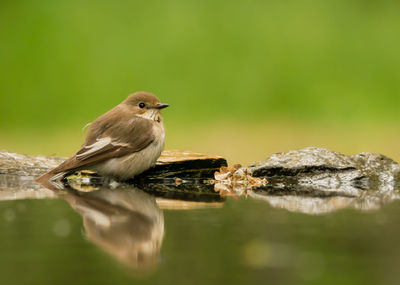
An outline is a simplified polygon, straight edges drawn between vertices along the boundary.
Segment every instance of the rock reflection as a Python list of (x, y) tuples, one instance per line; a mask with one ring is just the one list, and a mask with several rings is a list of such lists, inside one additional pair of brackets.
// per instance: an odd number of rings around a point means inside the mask
[(361, 183), (360, 185), (354, 184), (350, 185), (344, 184), (333, 187), (329, 187), (313, 182), (303, 183), (297, 179), (275, 178), (268, 178), (268, 184), (258, 187), (252, 187), (251, 185), (232, 183), (224, 184), (219, 181), (215, 184), (215, 191), (219, 193), (223, 196), (244, 196), (249, 197), (267, 202), (271, 206), (277, 208), (285, 209), (289, 211), (315, 215), (328, 213), (347, 208), (365, 211), (379, 209), (384, 205), (400, 198), (399, 189), (394, 189), (384, 190), (372, 187), (367, 189)]
[(379, 199), (368, 199), (364, 200), (353, 197), (343, 197), (339, 196), (325, 197), (309, 197), (293, 195), (277, 196), (264, 193), (255, 191), (248, 194), (253, 198), (263, 200), (273, 207), (278, 208), (285, 209), (292, 212), (297, 212), (307, 214), (313, 214), (315, 215), (333, 212), (341, 209), (350, 208), (362, 210), (372, 210), (379, 209), (382, 203)]
[(58, 196), (68, 202), (74, 210), (82, 216), (85, 230), (88, 239), (99, 247), (119, 260), (119, 261), (133, 269), (148, 269), (153, 267), (158, 263), (160, 250), (164, 234), (164, 220), (162, 211), (158, 207), (154, 197), (138, 189), (133, 188), (120, 188), (112, 189), (106, 188), (91, 192), (84, 193), (71, 190)]

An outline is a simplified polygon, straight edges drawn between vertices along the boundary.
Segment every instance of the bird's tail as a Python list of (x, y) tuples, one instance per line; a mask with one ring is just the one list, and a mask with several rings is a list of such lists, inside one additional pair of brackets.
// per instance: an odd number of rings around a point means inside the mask
[(61, 179), (68, 173), (66, 172), (58, 172), (58, 173), (54, 171), (56, 169), (54, 169), (44, 174), (39, 177), (36, 178), (35, 181), (41, 183), (48, 181), (53, 181)]
[(68, 167), (71, 162), (74, 158), (69, 158), (56, 167), (52, 169), (46, 173), (35, 179), (36, 182), (43, 184), (43, 182), (50, 181), (54, 181), (59, 180), (63, 178), (68, 174), (74, 171), (76, 169)]

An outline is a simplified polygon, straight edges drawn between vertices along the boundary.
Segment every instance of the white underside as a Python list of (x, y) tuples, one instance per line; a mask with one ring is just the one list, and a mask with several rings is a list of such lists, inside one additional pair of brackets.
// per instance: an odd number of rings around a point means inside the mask
[(154, 134), (156, 138), (152, 143), (142, 150), (122, 157), (110, 159), (104, 162), (91, 166), (90, 169), (94, 170), (99, 174), (103, 176), (113, 176), (123, 180), (125, 179), (132, 178), (137, 175), (154, 166), (162, 151), (164, 147), (164, 140), (165, 136), (163, 124), (161, 123), (155, 123), (153, 129)]

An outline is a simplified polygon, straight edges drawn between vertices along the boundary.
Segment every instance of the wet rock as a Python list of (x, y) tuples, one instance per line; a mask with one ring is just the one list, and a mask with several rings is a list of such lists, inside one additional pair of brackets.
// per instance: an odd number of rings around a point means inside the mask
[[(223, 167), (216, 177), (215, 191), (224, 196), (229, 195), (238, 196), (243, 195), (265, 201), (273, 207), (286, 209), (290, 211), (308, 214), (322, 214), (345, 208), (350, 208), (360, 210), (375, 210), (388, 203), (400, 199), (400, 165), (392, 160), (382, 155), (374, 153), (362, 153), (350, 156), (320, 148), (309, 147), (304, 149), (275, 154), (264, 161), (255, 163), (246, 168), (239, 168), (230, 176), (237, 177), (242, 173), (255, 178), (262, 178), (267, 179), (268, 183), (249, 188), (239, 184), (231, 183), (226, 183), (224, 168)], [(225, 178), (220, 181), (216, 178)]]
[(372, 153), (362, 153), (350, 156), (336, 152), (321, 148), (310, 147), (299, 150), (293, 150), (286, 153), (278, 153), (273, 155), (264, 161), (258, 162), (251, 165), (247, 168), (248, 173), (254, 177), (285, 177), (292, 180), (295, 184), (306, 187), (310, 187), (321, 190), (338, 190), (343, 191), (350, 195), (359, 195), (361, 190), (369, 189), (373, 189), (381, 191), (389, 191), (393, 190), (398, 186), (400, 179), (400, 165), (392, 160), (380, 154)]
[(56, 166), (64, 160), (63, 158), (26, 155), (8, 152), (2, 151), (4, 152), (0, 152), (0, 201), (6, 200), (25, 199), (32, 199), (55, 198), (56, 196), (53, 191), (44, 188), (33, 181), (35, 177), (47, 171), (47, 170)]
[[(399, 164), (381, 154), (363, 153), (349, 156), (321, 148), (306, 148), (304, 149), (275, 154), (264, 161), (255, 163), (246, 168), (238, 166), (226, 167), (226, 160), (220, 157), (212, 157), (191, 152), (168, 151), (163, 153), (155, 167), (126, 184), (117, 183), (98, 176), (80, 176), (67, 178), (63, 189), (81, 192), (93, 192), (106, 188), (112, 191), (118, 187), (136, 187), (156, 197), (169, 208), (182, 208), (210, 205), (221, 206), (227, 196), (244, 196), (262, 200), (274, 207), (310, 214), (322, 214), (345, 208), (361, 210), (373, 210), (400, 198), (400, 168)], [(54, 192), (46, 189), (34, 182), (34, 177), (61, 163), (64, 158), (48, 158), (0, 152), (0, 200), (32, 198), (55, 198)]]
[(50, 169), (55, 167), (65, 160), (65, 158), (57, 157), (53, 157), (37, 156), (14, 153), (4, 151), (0, 151), (0, 174), (14, 175), (23, 176), (38, 176), (42, 174)]
[[(182, 178), (188, 177), (193, 178), (213, 178), (214, 172), (223, 166), (227, 165), (226, 161), (223, 157), (206, 155), (188, 151), (166, 150), (162, 154), (153, 168), (136, 177), (138, 179), (163, 178), (179, 177)], [(65, 158), (26, 155), (2, 151), (0, 154), (0, 174), (24, 176), (38, 176), (55, 167), (65, 160)]]
[(135, 185), (144, 191), (162, 198), (186, 201), (221, 202), (223, 198), (213, 191), (213, 185), (203, 182), (213, 177), (215, 171), (228, 164), (223, 157), (205, 155), (188, 151), (164, 151), (155, 166), (127, 184), (116, 182), (107, 178), (94, 175), (90, 172), (82, 171), (77, 175), (72, 175), (63, 181), (58, 181), (54, 183), (49, 182), (44, 185), (34, 182), (35, 178), (64, 161), (65, 158), (26, 155), (8, 152), (0, 152), (0, 200), (8, 200), (32, 198), (55, 198), (56, 196), (52, 190), (69, 189), (74, 189), (80, 192), (91, 192), (106, 187), (113, 189), (121, 185), (130, 186)]
[(213, 178), (215, 171), (219, 170), (220, 167), (227, 166), (227, 161), (223, 157), (217, 156), (212, 156), (188, 151), (166, 150), (162, 154), (154, 167), (136, 177), (135, 180), (154, 178), (172, 178), (176, 177), (183, 178)]
[[(215, 171), (228, 164), (223, 157), (205, 155), (188, 151), (164, 151), (154, 168), (148, 171), (133, 181), (129, 184), (136, 184), (144, 190), (150, 192), (154, 195), (168, 198), (189, 200), (212, 201), (222, 201), (223, 199), (213, 191), (212, 185), (202, 183), (203, 179), (212, 178)], [(61, 182), (56, 185), (49, 185), (48, 189), (35, 182), (34, 178), (55, 167), (65, 160), (65, 158), (59, 157), (50, 157), (27, 155), (8, 152), (0, 152), (0, 200), (8, 200), (32, 198), (56, 198), (54, 192), (49, 189), (65, 188)], [(82, 175), (80, 176), (72, 176), (65, 181), (66, 185), (81, 192), (90, 192), (104, 186), (113, 187), (109, 180), (97, 176), (93, 177)], [(185, 177), (191, 177), (187, 180)]]

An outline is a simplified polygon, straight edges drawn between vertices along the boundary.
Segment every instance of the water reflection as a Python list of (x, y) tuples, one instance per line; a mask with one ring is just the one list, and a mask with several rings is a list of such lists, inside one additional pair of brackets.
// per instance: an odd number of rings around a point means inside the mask
[[(29, 177), (4, 177), (0, 177), (0, 200), (35, 198), (63, 198), (82, 217), (85, 234), (88, 240), (129, 268), (137, 270), (150, 269), (158, 266), (164, 235), (164, 221), (163, 210), (182, 210), (204, 208), (222, 208), (228, 195), (245, 197), (249, 200), (258, 200), (266, 203), (257, 203), (264, 209), (271, 207), (301, 213), (316, 215), (329, 213), (346, 208), (361, 210), (373, 210), (400, 198), (398, 189), (379, 190), (367, 189), (358, 185), (345, 185), (333, 188), (320, 187), (316, 184), (305, 183), (301, 185), (296, 181), (277, 179), (269, 179), (269, 183), (261, 187), (249, 187), (245, 184), (219, 184), (213, 185), (200, 180), (183, 180), (178, 183), (173, 179), (148, 181), (135, 184), (111, 184), (98, 178), (69, 181), (61, 185), (45, 184), (46, 189), (42, 188)], [(275, 252), (285, 252), (279, 244), (260, 241), (245, 246), (242, 253), (243, 260), (254, 267), (281, 266)], [(71, 226), (66, 220), (60, 219), (52, 228), (56, 236), (65, 237), (71, 232)], [(14, 219), (14, 212), (5, 212), (5, 219), (10, 220)], [(282, 263), (286, 262), (283, 256)]]
[[(92, 242), (124, 264), (133, 269), (151, 269), (157, 265), (164, 235), (164, 219), (162, 209), (183, 210), (205, 208), (221, 208), (225, 199), (214, 192), (211, 185), (178, 185), (165, 182), (165, 184), (155, 183), (148, 183), (137, 186), (122, 184), (110, 184), (98, 177), (81, 179), (54, 183), (47, 181), (41, 185), (53, 191), (57, 197), (65, 200), (76, 212), (82, 216), (84, 229), (88, 240)], [(57, 225), (54, 230), (56, 234), (62, 236), (67, 229), (61, 225)]]
[(83, 223), (87, 238), (102, 249), (116, 258), (121, 262), (132, 268), (150, 268), (157, 264), (164, 235), (164, 220), (162, 211), (158, 207), (154, 197), (134, 187), (128, 188), (121, 188), (111, 189), (105, 188), (86, 193), (70, 190), (58, 196), (67, 201), (74, 210), (81, 215), (83, 219)]
[(215, 185), (215, 191), (222, 196), (232, 196), (236, 197), (243, 196), (252, 198), (267, 202), (270, 206), (287, 210), (292, 212), (296, 212), (313, 215), (324, 214), (348, 208), (365, 211), (376, 210), (385, 204), (400, 199), (399, 189), (393, 187), (389, 189), (385, 189), (377, 187), (367, 188), (362, 184), (344, 184), (328, 187), (326, 183), (315, 183), (315, 181), (304, 183), (295, 179), (289, 178), (269, 178), (266, 185), (254, 187), (241, 183), (231, 183), (225, 184), (218, 181)]
[[(365, 211), (378, 209), (382, 206), (400, 198), (400, 189), (393, 187), (389, 189), (378, 187), (367, 188), (362, 183), (349, 185), (344, 184), (327, 187), (327, 183), (309, 182), (305, 183), (289, 178), (268, 178), (268, 183), (260, 187), (254, 187), (241, 183), (222, 183), (218, 181), (213, 185), (200, 179), (187, 179), (177, 184), (174, 179), (167, 179), (143, 181), (135, 186), (123, 184), (116, 187), (129, 187), (133, 192), (143, 191), (149, 194), (147, 198), (155, 200), (160, 209), (176, 209), (221, 208), (227, 196), (253, 198), (267, 202), (272, 207), (285, 209), (289, 211), (310, 214), (324, 214), (347, 208)], [(116, 186), (97, 177), (81, 180), (74, 180), (68, 181), (67, 185), (63, 185), (48, 183), (42, 184), (45, 188), (34, 182), (32, 177), (19, 177), (7, 175), (0, 175), (0, 200), (8, 200), (34, 198), (56, 198), (58, 193), (67, 187), (74, 189), (70, 194), (86, 199), (85, 191), (88, 197), (96, 197), (107, 201), (106, 194), (94, 194), (94, 192), (105, 193)], [(113, 191), (115, 196), (128, 194), (118, 194), (121, 190)], [(126, 198), (120, 197), (121, 201)]]
[(340, 210), (341, 209), (349, 208), (366, 211), (371, 210), (377, 210), (384, 204), (398, 198), (391, 195), (385, 199), (382, 197), (378, 197), (371, 193), (364, 195), (361, 197), (349, 197), (337, 195), (329, 196), (308, 196), (286, 195), (271, 195), (260, 189), (249, 192), (250, 197), (266, 201), (271, 207), (284, 209), (289, 211), (315, 215), (328, 213)]

